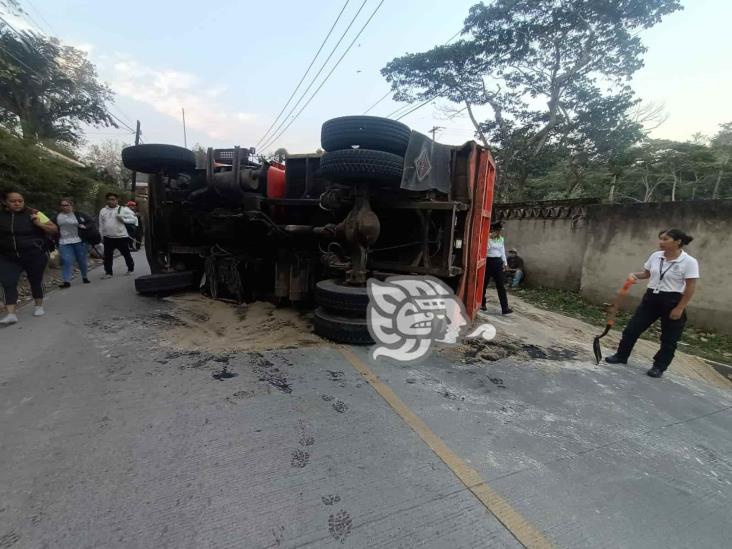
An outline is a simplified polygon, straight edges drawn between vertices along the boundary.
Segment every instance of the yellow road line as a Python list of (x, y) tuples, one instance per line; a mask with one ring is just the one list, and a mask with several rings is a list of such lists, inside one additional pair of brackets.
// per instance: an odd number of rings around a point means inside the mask
[(362, 360), (349, 349), (338, 346), (339, 351), (374, 389), (405, 422), (432, 450), (500, 523), (526, 548), (549, 548), (554, 547), (538, 529), (513, 508), (505, 499), (488, 486), (477, 471), (471, 467), (448, 447), (393, 391), (390, 387), (379, 379)]

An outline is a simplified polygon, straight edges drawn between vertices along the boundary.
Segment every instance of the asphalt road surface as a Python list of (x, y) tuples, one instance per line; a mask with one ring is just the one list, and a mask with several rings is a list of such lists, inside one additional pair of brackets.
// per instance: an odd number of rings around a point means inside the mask
[[(20, 324), (0, 330), (0, 548), (153, 548), (376, 547), (389, 548), (548, 547), (729, 547), (732, 536), (732, 392), (698, 382), (649, 379), (638, 368), (600, 368), (574, 361), (516, 363), (509, 358), (485, 364), (450, 361), (442, 354), (411, 368), (369, 360), (366, 349), (340, 349), (331, 345), (250, 353), (221, 354), (162, 348), (155, 336), (175, 320), (166, 302), (135, 295), (132, 278), (121, 276), (102, 281), (97, 269), (90, 284), (50, 294), (45, 318), (31, 318), (29, 308), (20, 309)], [(217, 380), (224, 366), (236, 376)]]

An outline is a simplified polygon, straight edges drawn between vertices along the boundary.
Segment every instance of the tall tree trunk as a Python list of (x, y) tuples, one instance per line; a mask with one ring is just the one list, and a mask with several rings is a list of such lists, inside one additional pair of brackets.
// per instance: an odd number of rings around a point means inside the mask
[(676, 175), (677, 174), (673, 174), (673, 180), (671, 196), (671, 202), (675, 201), (676, 195), (676, 191), (678, 179)]
[(608, 199), (609, 203), (614, 203), (614, 198), (615, 190), (617, 179), (617, 174), (614, 174), (613, 176), (609, 194)]
[(489, 147), (487, 140), (479, 124), (474, 115), (471, 104), (468, 100), (465, 100), (466, 107), (471, 121), (473, 124), (476, 131), (477, 132), (482, 143), (486, 148), (490, 148)]
[(717, 177), (715, 182), (712, 199), (719, 199), (719, 190), (724, 170), (727, 164), (729, 159), (725, 159), (718, 171)]
[(23, 139), (35, 141), (38, 137), (38, 133), (36, 124), (27, 116), (20, 116), (20, 122)]

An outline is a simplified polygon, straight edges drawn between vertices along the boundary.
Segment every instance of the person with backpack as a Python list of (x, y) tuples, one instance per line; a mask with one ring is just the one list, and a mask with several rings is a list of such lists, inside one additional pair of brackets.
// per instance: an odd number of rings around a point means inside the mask
[(131, 239), (130, 248), (134, 251), (138, 251), (141, 249), (144, 237), (144, 233), (142, 217), (135, 201), (128, 201), (126, 206), (132, 210), (136, 217), (136, 224), (132, 230), (128, 224), (128, 232), (130, 232)]
[(125, 260), (127, 268), (127, 275), (131, 275), (134, 271), (134, 264), (129, 245), (130, 240), (127, 225), (135, 225), (137, 219), (134, 213), (128, 207), (119, 205), (119, 198), (117, 194), (111, 192), (106, 194), (107, 205), (99, 212), (99, 231), (103, 239), (104, 251), (104, 265), (105, 275), (101, 278), (106, 279), (113, 277), (113, 269), (114, 251), (118, 249)]
[(48, 261), (48, 255), (53, 243), (52, 239), (58, 232), (56, 225), (40, 211), (26, 207), (23, 195), (19, 191), (11, 190), (3, 194), (0, 209), (0, 283), (3, 289), (5, 306), (7, 313), (0, 321), (0, 326), (6, 326), (18, 322), (16, 311), (18, 295), (17, 287), (22, 271), (26, 272), (31, 288), (31, 292), (35, 302), (33, 316), (39, 317), (45, 314), (43, 307), (43, 274)]
[(60, 211), (56, 214), (55, 223), (59, 229), (59, 253), (61, 260), (63, 283), (58, 286), (63, 289), (69, 288), (72, 277), (74, 261), (78, 264), (84, 285), (90, 283), (88, 276), (88, 260), (87, 245), (97, 245), (101, 240), (93, 218), (85, 213), (75, 211), (73, 199), (64, 198), (59, 201)]

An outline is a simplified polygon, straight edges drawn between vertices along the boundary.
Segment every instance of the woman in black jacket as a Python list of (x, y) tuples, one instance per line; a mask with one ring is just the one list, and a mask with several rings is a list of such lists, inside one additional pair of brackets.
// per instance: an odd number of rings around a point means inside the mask
[(4, 298), (7, 315), (0, 319), (0, 327), (17, 322), (16, 307), (18, 297), (17, 286), (21, 273), (26, 271), (35, 303), (34, 316), (44, 315), (43, 304), (43, 275), (48, 259), (48, 242), (58, 231), (57, 227), (41, 212), (26, 207), (22, 194), (16, 191), (7, 191), (2, 197), (2, 204), (0, 208), (0, 280), (4, 293)]

